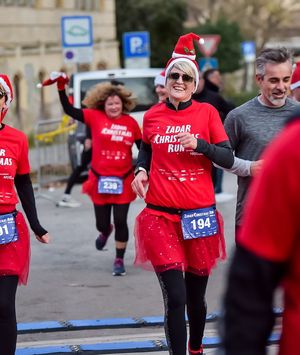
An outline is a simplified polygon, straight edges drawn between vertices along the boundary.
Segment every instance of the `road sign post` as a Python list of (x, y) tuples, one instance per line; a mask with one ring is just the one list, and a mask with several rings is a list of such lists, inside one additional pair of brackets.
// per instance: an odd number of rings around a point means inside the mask
[(61, 19), (61, 28), (62, 42), (64, 57), (64, 61), (67, 63), (88, 63), (92, 62), (93, 56), (93, 41), (92, 20), (92, 16), (63, 16)]
[(253, 88), (255, 71), (254, 64), (256, 56), (256, 45), (254, 41), (243, 41), (241, 45), (242, 53), (244, 58), (245, 66), (245, 80), (244, 87), (247, 92), (252, 91)]
[(150, 68), (150, 37), (149, 32), (143, 31), (145, 32), (125, 32), (123, 35), (123, 48), (124, 64), (125, 68)]

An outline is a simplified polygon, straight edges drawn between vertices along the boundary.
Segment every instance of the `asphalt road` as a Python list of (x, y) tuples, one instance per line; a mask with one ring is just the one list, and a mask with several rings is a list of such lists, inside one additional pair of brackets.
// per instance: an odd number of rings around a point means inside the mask
[[(40, 221), (52, 236), (51, 244), (47, 245), (39, 243), (32, 236), (32, 253), (30, 277), (27, 287), (19, 287), (17, 294), (17, 314), (18, 322), (34, 322), (50, 320), (62, 321), (78, 319), (90, 319), (159, 316), (163, 315), (163, 306), (161, 292), (155, 275), (151, 272), (142, 270), (133, 266), (134, 254), (134, 246), (133, 229), (135, 217), (144, 207), (144, 202), (138, 198), (130, 207), (129, 216), (130, 241), (125, 260), (127, 275), (123, 277), (113, 277), (111, 273), (115, 253), (113, 235), (109, 240), (105, 251), (99, 251), (95, 249), (94, 242), (97, 235), (92, 204), (87, 196), (82, 194), (80, 184), (74, 187), (72, 195), (75, 199), (81, 202), (81, 206), (77, 208), (66, 208), (56, 207), (55, 202), (59, 200), (63, 192), (64, 184), (47, 190), (42, 190), (36, 197)], [(207, 293), (208, 313), (221, 310), (221, 301), (226, 279), (226, 273), (234, 241), (234, 221), (236, 182), (236, 176), (225, 173), (223, 187), (225, 192), (232, 194), (232, 199), (217, 204), (224, 218), (227, 249), (229, 257), (226, 261), (220, 263), (210, 277)], [(50, 333), (43, 337), (34, 335), (22, 335), (18, 337), (18, 346), (24, 345), (24, 342), (42, 340), (46, 342), (73, 337), (69, 334), (59, 333)], [(83, 339), (98, 336), (100, 331), (88, 331), (75, 335)], [(105, 337), (120, 336), (120, 331), (101, 331), (101, 336)], [(132, 337), (138, 337), (137, 330), (127, 332)], [(163, 330), (159, 329), (159, 334), (163, 338)], [(122, 330), (122, 336), (126, 337), (126, 330)]]

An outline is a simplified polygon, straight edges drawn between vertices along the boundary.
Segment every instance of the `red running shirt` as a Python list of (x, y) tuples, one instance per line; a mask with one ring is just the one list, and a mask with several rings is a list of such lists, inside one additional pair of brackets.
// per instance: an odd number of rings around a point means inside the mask
[(84, 122), (90, 127), (91, 131), (93, 145), (92, 154), (92, 168), (99, 174), (105, 176), (116, 176), (121, 177), (127, 173), (132, 167), (132, 147), (135, 141), (141, 139), (141, 131), (135, 119), (129, 115), (123, 114), (118, 119), (111, 119), (107, 117), (105, 113), (99, 110), (91, 109), (84, 109)]
[(14, 178), (16, 174), (27, 174), (30, 172), (30, 168), (28, 156), (28, 141), (26, 135), (22, 132), (16, 129), (6, 125), (0, 130), (0, 213), (3, 214), (14, 210), (18, 201), (17, 195), (14, 186)]
[(154, 106), (144, 115), (143, 132), (143, 141), (148, 144), (151, 144), (152, 152), (152, 159), (151, 163), (149, 185), (146, 197), (145, 202), (160, 206), (184, 209), (194, 209), (209, 206), (215, 203), (214, 190), (211, 175), (211, 161), (202, 154), (194, 152), (193, 150), (186, 150), (177, 142), (176, 135), (180, 132), (189, 132), (195, 135), (196, 138), (201, 138), (213, 144), (228, 140), (227, 136), (217, 110), (209, 104), (192, 101), (192, 105), (182, 110), (176, 111), (169, 108), (163, 103)]
[(93, 172), (90, 171), (88, 180), (83, 185), (83, 192), (88, 194), (92, 200), (94, 204), (124, 204), (129, 203), (134, 200), (136, 196), (131, 187), (131, 183), (134, 177), (132, 166), (132, 147), (136, 140), (141, 140), (141, 131), (135, 119), (129, 115), (123, 114), (118, 118), (114, 119), (108, 118), (104, 112), (93, 109), (84, 109), (84, 119), (86, 124), (90, 127), (93, 145), (92, 154), (92, 167), (100, 176), (111, 176), (124, 177), (131, 169), (131, 173), (123, 180), (123, 193), (119, 195), (98, 193), (98, 179)]
[(283, 286), (285, 293), (285, 309), (283, 319), (283, 328), (280, 349), (280, 355), (299, 355), (300, 323), (300, 197), (300, 151), (298, 143), (300, 139), (300, 119), (296, 122), (291, 123), (271, 145), (266, 151), (263, 157), (265, 159), (262, 174), (255, 178), (245, 207), (246, 211), (242, 225), (241, 233), (238, 237), (238, 242), (246, 248), (264, 259), (276, 262), (288, 262), (288, 269), (283, 280)]

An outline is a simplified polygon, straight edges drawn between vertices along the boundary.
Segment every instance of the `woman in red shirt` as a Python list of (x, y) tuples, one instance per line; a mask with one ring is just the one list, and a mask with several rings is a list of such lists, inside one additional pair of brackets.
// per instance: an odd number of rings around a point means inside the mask
[(16, 210), (19, 196), (24, 211), (29, 222), (31, 228), (35, 234), (38, 241), (42, 243), (49, 243), (49, 236), (47, 232), (40, 224), (38, 219), (32, 185), (29, 173), (30, 169), (28, 155), (28, 143), (26, 135), (22, 132), (3, 123), (4, 117), (13, 98), (13, 93), (11, 83), (7, 75), (0, 74), (0, 107), (1, 111), (0, 122), (0, 354), (11, 355), (15, 354), (17, 335), (17, 331), (15, 307), (15, 297), (18, 284), (26, 284), (27, 282), (29, 268), (30, 250), (29, 231), (22, 212)]
[[(203, 354), (202, 341), (206, 316), (205, 292), (209, 274), (217, 259), (225, 257), (225, 246), (221, 215), (216, 211), (214, 190), (211, 175), (212, 161), (223, 167), (230, 167), (233, 163), (233, 154), (219, 114), (213, 106), (191, 100), (191, 96), (197, 87), (199, 79), (198, 66), (195, 60), (193, 40), (200, 38), (192, 33), (180, 38), (165, 69), (166, 85), (169, 97), (166, 102), (155, 105), (145, 114), (143, 124), (143, 136), (133, 183), (133, 190), (147, 202), (146, 207), (136, 219), (135, 233), (136, 241), (136, 265), (153, 268), (157, 275), (163, 294), (165, 309), (165, 332), (171, 355), (185, 355), (187, 334), (185, 320), (185, 305), (189, 321), (189, 354)], [(145, 188), (148, 184), (147, 194)]]
[[(77, 120), (86, 124), (90, 128), (93, 148), (92, 153), (91, 168), (89, 172), (88, 180), (83, 184), (83, 191), (89, 195), (94, 205), (97, 229), (100, 233), (96, 241), (96, 247), (99, 251), (103, 249), (113, 229), (113, 225), (115, 229), (116, 256), (113, 267), (113, 276), (122, 276), (126, 274), (123, 261), (129, 236), (127, 217), (130, 204), (137, 196), (131, 189), (131, 181), (133, 180), (132, 147), (134, 142), (139, 149), (141, 138), (141, 131), (135, 119), (128, 114), (135, 106), (135, 101), (129, 91), (120, 82), (106, 82), (95, 85), (87, 94), (82, 103), (87, 108), (81, 109), (76, 108), (71, 105), (65, 92), (65, 84), (69, 81), (64, 73), (57, 73), (56, 77), (51, 74), (54, 79), (45, 81), (42, 85), (47, 85), (57, 82), (60, 100), (66, 114)], [(113, 209), (114, 224), (111, 223), (111, 213)]]

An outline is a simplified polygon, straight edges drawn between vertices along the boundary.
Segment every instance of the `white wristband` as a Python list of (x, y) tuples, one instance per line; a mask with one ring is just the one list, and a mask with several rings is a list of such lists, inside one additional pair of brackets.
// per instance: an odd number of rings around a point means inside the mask
[(140, 171), (144, 171), (147, 175), (148, 174), (146, 169), (142, 167), (139, 167), (135, 169), (134, 173), (135, 177)]

